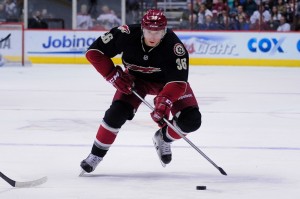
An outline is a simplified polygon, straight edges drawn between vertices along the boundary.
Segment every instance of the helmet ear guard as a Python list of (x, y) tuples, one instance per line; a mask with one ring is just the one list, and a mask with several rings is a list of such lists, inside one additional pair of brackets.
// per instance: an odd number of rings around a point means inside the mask
[(165, 16), (162, 11), (161, 11), (157, 9), (152, 9), (148, 10), (144, 16), (143, 16), (141, 25), (143, 30), (143, 28), (150, 30), (156, 31), (166, 29), (167, 24), (167, 20)]

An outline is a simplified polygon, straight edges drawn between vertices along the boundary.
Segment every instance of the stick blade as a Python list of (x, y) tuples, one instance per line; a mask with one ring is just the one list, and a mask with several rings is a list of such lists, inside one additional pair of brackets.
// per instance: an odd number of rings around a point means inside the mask
[(218, 169), (220, 172), (222, 174), (227, 176), (227, 173), (220, 167), (218, 167)]
[(31, 181), (21, 182), (17, 182), (16, 180), (15, 185), (14, 187), (23, 188), (25, 188), (37, 186), (42, 184), (46, 182), (47, 182), (48, 179), (46, 175), (45, 177), (42, 177), (42, 178)]

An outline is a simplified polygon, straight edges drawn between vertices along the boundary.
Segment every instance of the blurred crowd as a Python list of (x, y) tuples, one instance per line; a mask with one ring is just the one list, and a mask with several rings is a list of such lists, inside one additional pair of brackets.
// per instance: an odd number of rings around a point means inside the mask
[(22, 20), (23, 14), (23, 0), (0, 0), (0, 22), (17, 22), (21, 20)]
[[(126, 24), (139, 23), (140, 17), (146, 8), (158, 6), (157, 2), (183, 2), (184, 7), (180, 9), (180, 18), (176, 22), (176, 26), (172, 27), (173, 29), (188, 30), (232, 30), (236, 31), (240, 30), (285, 31), (300, 31), (300, 0), (126, 0)], [(121, 25), (121, 15), (120, 10), (115, 10), (110, 6), (116, 3), (109, 4), (101, 3), (97, 0), (81, 1), (78, 0), (77, 10), (76, 25), (76, 29), (95, 30), (108, 30), (113, 27)], [(0, 22), (23, 22), (23, 0), (0, 0)], [(58, 17), (57, 14), (48, 13), (46, 8), (40, 9), (29, 9), (28, 22), (28, 28), (50, 28), (48, 22)], [(160, 9), (165, 10), (167, 9), (158, 7)]]
[(104, 5), (101, 7), (101, 11), (99, 15), (93, 16), (92, 15), (89, 11), (88, 5), (84, 4), (83, 3), (80, 7), (80, 12), (77, 13), (77, 19), (76, 21), (77, 25), (77, 29), (81, 29), (100, 30), (109, 30), (114, 27), (122, 25), (121, 24), (121, 19), (116, 15), (115, 11), (108, 6), (109, 5)]
[(300, 31), (300, 0), (222, 0), (194, 0), (192, 5), (191, 1), (188, 1), (187, 8), (183, 13), (181, 20), (180, 29), (207, 30), (253, 30), (276, 31), (289, 31), (293, 30)]

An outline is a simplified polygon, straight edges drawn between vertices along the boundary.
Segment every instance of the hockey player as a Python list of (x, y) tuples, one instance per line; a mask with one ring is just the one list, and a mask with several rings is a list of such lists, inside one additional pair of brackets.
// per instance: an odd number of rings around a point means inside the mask
[[(86, 53), (86, 58), (105, 79), (117, 89), (110, 106), (106, 112), (97, 133), (91, 152), (86, 159), (81, 162), (81, 166), (84, 171), (88, 173), (94, 171), (96, 167), (102, 160), (113, 143), (119, 131), (126, 121), (133, 119), (136, 111), (141, 103), (140, 99), (132, 93), (132, 88), (143, 98), (147, 95), (154, 95), (154, 111), (150, 114), (152, 118), (160, 127), (153, 137), (153, 141), (159, 157), (163, 165), (170, 163), (172, 156), (170, 144), (181, 137), (163, 122), (163, 118), (169, 118), (170, 111), (172, 114), (171, 123), (183, 131), (185, 135), (198, 129), (201, 124), (201, 116), (196, 99), (188, 81), (189, 63), (189, 55), (183, 44), (172, 30), (167, 28), (167, 20), (163, 13), (159, 10), (151, 9), (143, 16), (141, 24), (127, 25), (113, 28), (95, 41), (89, 48)], [(111, 58), (121, 53), (125, 69), (124, 72), (120, 66), (115, 66)]]

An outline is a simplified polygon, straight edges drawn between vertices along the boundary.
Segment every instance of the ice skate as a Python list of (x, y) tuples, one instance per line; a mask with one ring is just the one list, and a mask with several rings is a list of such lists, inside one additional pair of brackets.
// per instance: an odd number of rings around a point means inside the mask
[(85, 159), (82, 161), (80, 165), (83, 170), (80, 175), (81, 177), (85, 172), (89, 173), (93, 171), (94, 171), (97, 166), (102, 160), (104, 158), (96, 156), (92, 154), (88, 154), (90, 155)]
[(170, 163), (172, 159), (171, 144), (172, 143), (165, 142), (163, 139), (162, 135), (161, 130), (158, 130), (155, 134), (153, 138), (153, 142), (156, 150), (161, 162), (162, 166), (165, 167), (166, 165), (166, 164)]

